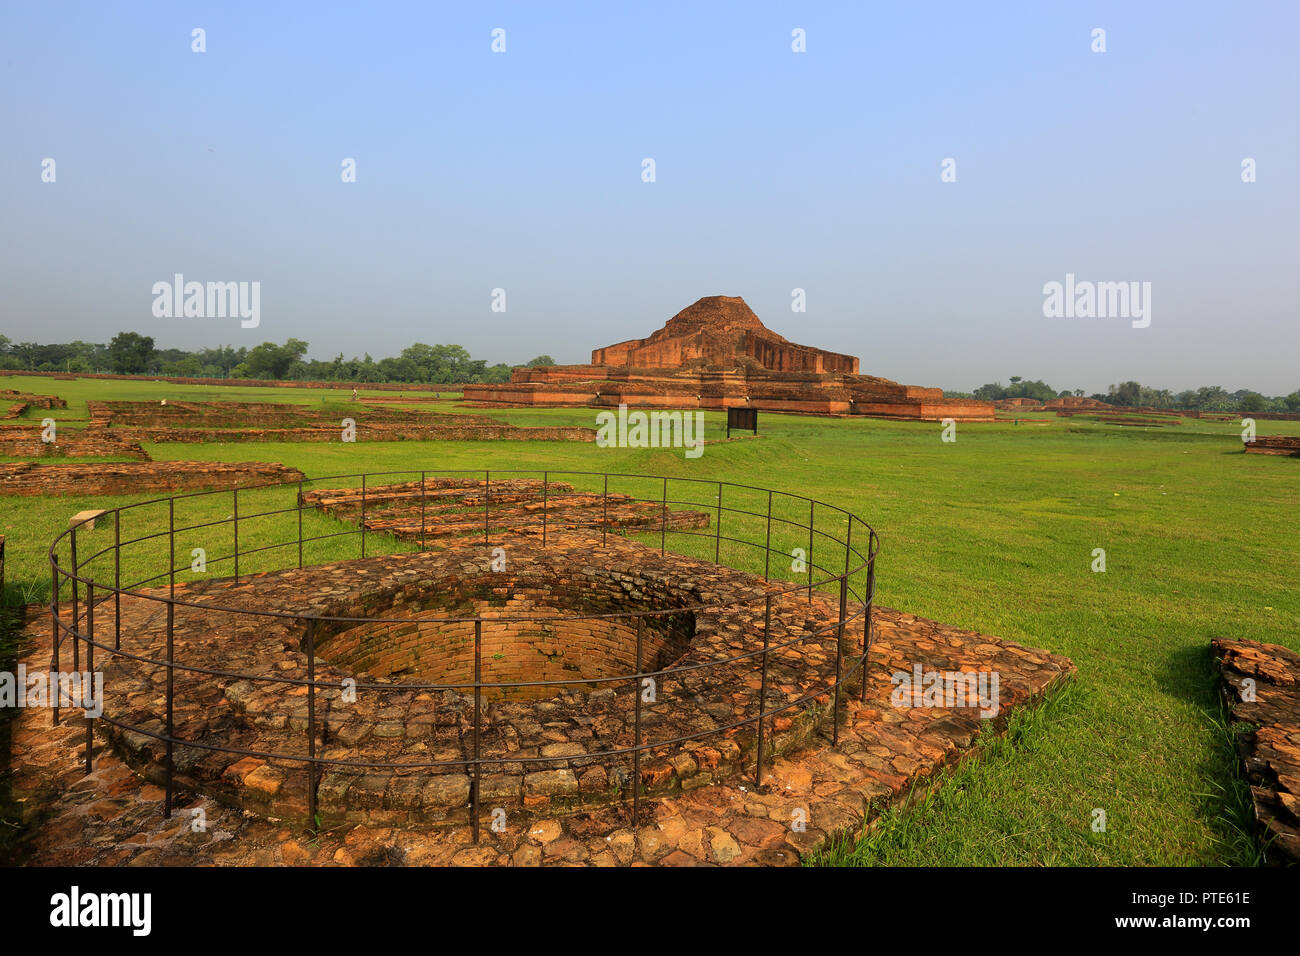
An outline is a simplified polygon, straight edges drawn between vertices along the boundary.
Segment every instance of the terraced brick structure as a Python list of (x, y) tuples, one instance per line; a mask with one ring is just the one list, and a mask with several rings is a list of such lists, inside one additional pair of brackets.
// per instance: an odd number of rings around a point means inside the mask
[(994, 405), (988, 402), (945, 398), (941, 389), (902, 385), (886, 379), (859, 374), (859, 358), (793, 343), (765, 327), (741, 297), (713, 296), (700, 299), (647, 338), (627, 341), (593, 350), (590, 365), (516, 368), (509, 384), (464, 386), (465, 400), (487, 405), (615, 407), (619, 405), (714, 409), (739, 406), (790, 413), (863, 416), (911, 420), (994, 421)]

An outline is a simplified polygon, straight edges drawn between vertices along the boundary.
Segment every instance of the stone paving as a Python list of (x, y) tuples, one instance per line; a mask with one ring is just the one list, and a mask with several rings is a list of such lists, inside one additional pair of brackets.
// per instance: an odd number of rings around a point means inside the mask
[[(831, 746), (829, 718), (780, 756), (767, 760), (761, 789), (743, 772), (686, 789), (681, 783), (642, 804), (642, 819), (633, 823), (630, 800), (594, 807), (561, 808), (542, 801), (507, 808), (493, 831), (495, 803), (485, 799), (481, 812), (481, 841), (475, 846), (470, 825), (455, 818), (444, 824), (397, 822), (379, 809), (365, 818), (311, 827), (304, 814), (278, 817), (230, 806), (218, 790), (179, 790), (174, 817), (163, 819), (160, 786), (137, 775), (97, 736), (93, 775), (84, 777), (85, 721), (69, 716), (55, 729), (48, 708), (25, 708), (18, 714), (13, 731), (13, 791), (28, 834), (23, 846), (27, 863), (50, 865), (354, 865), (791, 865), (830, 836), (852, 832), (877, 811), (967, 752), (982, 729), (1000, 729), (1010, 711), (1032, 704), (1074, 673), (1068, 658), (877, 607), (865, 704), (847, 694), (837, 747)], [(901, 675), (980, 673), (998, 674), (997, 714), (986, 718), (968, 701), (899, 684)], [(25, 635), (24, 662), (30, 667), (44, 667), (49, 660), (49, 611), (35, 608)]]

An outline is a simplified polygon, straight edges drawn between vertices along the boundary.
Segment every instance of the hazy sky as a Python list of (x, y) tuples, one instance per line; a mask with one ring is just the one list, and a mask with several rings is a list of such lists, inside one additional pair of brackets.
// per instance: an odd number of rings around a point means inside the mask
[[(1091, 392), (1130, 378), (1175, 390), (1208, 383), (1280, 394), (1300, 388), (1300, 194), (1297, 143), (1300, 5), (1292, 3), (1042, 3), (1023, 4), (626, 3), (436, 4), (106, 3), (4, 2), (0, 20), (0, 332), (17, 341), (107, 340), (124, 328), (153, 336), (162, 348), (307, 339), (312, 357), (394, 354), (412, 341), (461, 344), (488, 361), (522, 362), (543, 351), (563, 362), (587, 362), (591, 348), (647, 334), (701, 295), (742, 295), (770, 328), (797, 342), (862, 356), (862, 371), (914, 384), (964, 389), (1017, 374)], [(261, 326), (246, 330), (232, 318), (154, 318), (151, 286), (178, 273), (188, 280), (261, 282)], [(1151, 282), (1151, 325), (1140, 329), (1124, 318), (1044, 318), (1043, 286), (1070, 273), (1082, 280)], [(491, 312), (492, 289), (506, 289), (507, 312)], [(356, 159), (357, 182), (341, 182), (343, 159)], [(193, 28), (206, 30), (206, 53), (191, 52)], [(1242, 183), (1242, 159), (1255, 159), (1257, 182)], [(791, 311), (793, 288), (806, 290), (807, 312)], [(806, 53), (791, 52), (793, 29), (806, 30)], [(505, 29), (506, 52), (492, 53), (492, 29)], [(940, 181), (945, 158), (956, 160), (956, 182)], [(1094, 28), (1105, 29), (1106, 53), (1092, 52)], [(42, 182), (43, 159), (55, 159), (56, 182)], [(655, 182), (642, 182), (642, 159), (655, 160)]]

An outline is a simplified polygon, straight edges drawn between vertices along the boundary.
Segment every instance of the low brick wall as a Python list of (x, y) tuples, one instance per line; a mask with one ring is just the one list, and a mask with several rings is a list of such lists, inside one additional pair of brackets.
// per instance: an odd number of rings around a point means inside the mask
[(1252, 442), (1243, 442), (1244, 450), (1248, 453), (1300, 457), (1300, 436), (1259, 436)]
[(93, 429), (134, 441), (195, 443), (298, 442), (342, 442), (344, 417), (353, 419), (355, 441), (409, 441), (540, 440), (595, 441), (595, 428), (554, 426), (519, 427), (480, 415), (431, 413), (423, 410), (405, 410), (401, 408), (367, 407), (364, 411), (353, 412), (284, 403), (238, 402), (87, 402)]
[(33, 424), (24, 426), (0, 426), (0, 455), (17, 457), (38, 458), (51, 456), (74, 457), (114, 457), (146, 461), (150, 458), (140, 445), (122, 437), (88, 429), (60, 429), (54, 442), (42, 441), (40, 424)]
[(0, 464), (0, 495), (31, 496), (59, 495), (128, 494), (142, 492), (232, 488), (249, 484), (298, 481), (303, 478), (302, 472), (277, 463), (257, 462), (207, 462), (173, 461), (154, 462), (39, 464), (27, 462)]

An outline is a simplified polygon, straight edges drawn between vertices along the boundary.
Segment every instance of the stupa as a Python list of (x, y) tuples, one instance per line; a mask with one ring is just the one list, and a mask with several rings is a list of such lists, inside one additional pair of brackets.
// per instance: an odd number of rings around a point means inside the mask
[(650, 406), (690, 409), (721, 409), (738, 406), (777, 412), (828, 415), (854, 415), (909, 420), (993, 421), (993, 403), (944, 397), (941, 389), (904, 385), (882, 378), (860, 374), (858, 357), (793, 343), (767, 328), (741, 297), (712, 296), (699, 299), (646, 338), (629, 340), (593, 350), (591, 364), (515, 368), (510, 383), (464, 386), (465, 401), (497, 406)]

